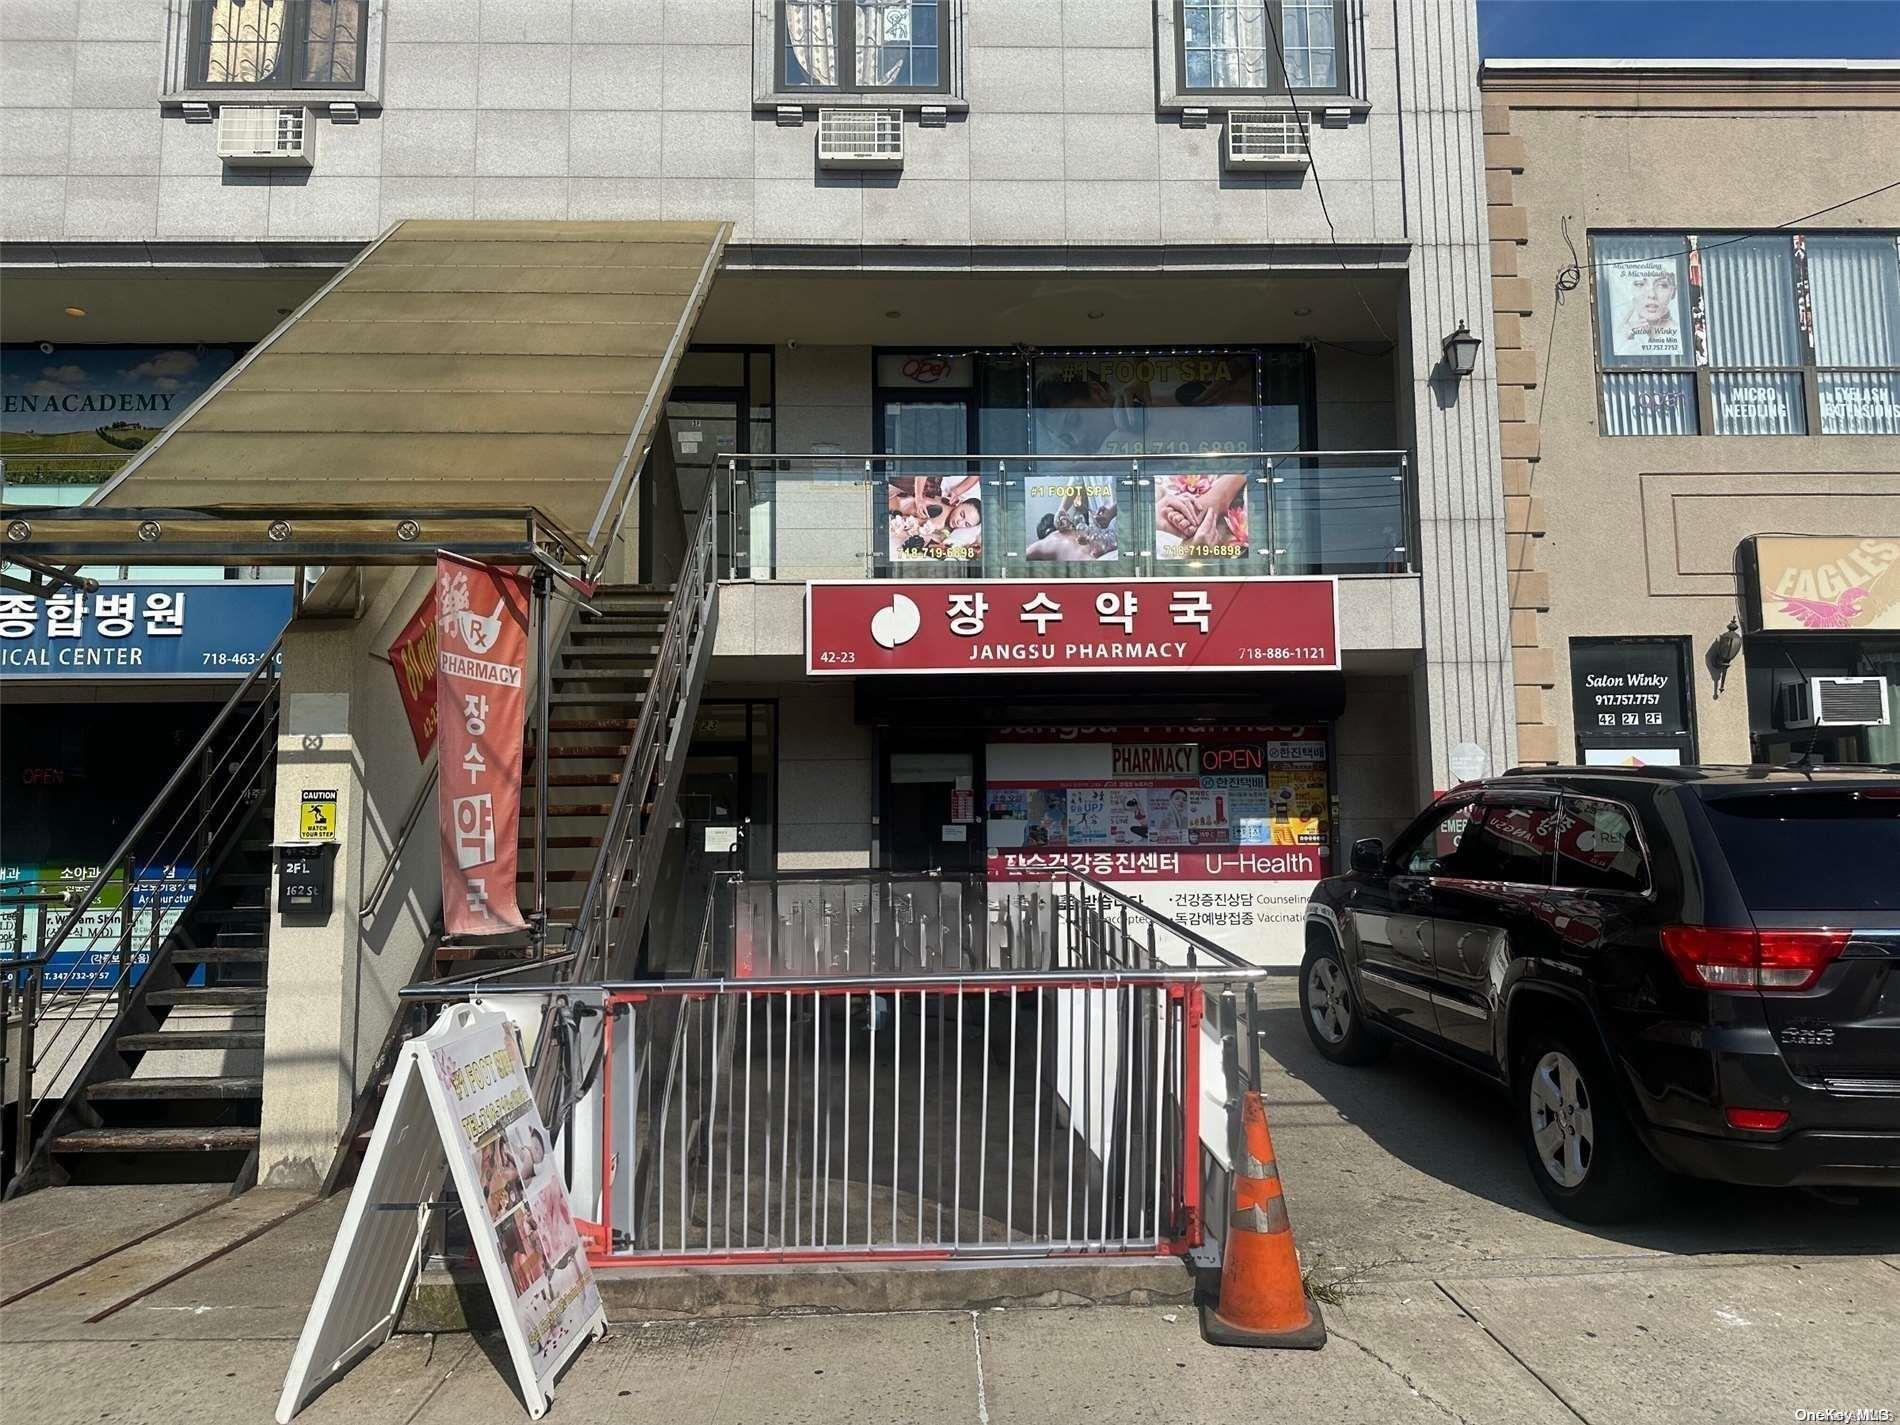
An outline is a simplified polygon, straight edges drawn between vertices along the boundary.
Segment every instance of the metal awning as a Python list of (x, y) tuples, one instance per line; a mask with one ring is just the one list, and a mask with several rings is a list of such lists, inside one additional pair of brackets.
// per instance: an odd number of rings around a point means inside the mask
[(410, 221), (389, 229), (78, 509), (6, 509), (5, 550), (31, 559), (100, 562), (325, 564), (419, 562), (444, 547), (484, 558), (551, 557), (567, 564), (597, 561), (613, 539), (731, 228), (726, 223)]

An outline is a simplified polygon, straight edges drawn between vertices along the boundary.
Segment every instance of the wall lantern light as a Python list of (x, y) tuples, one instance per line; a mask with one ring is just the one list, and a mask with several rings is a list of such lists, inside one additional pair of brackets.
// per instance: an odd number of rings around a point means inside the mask
[(1461, 379), (1471, 374), (1476, 367), (1479, 351), (1482, 345), (1481, 339), (1471, 333), (1465, 321), (1461, 320), (1456, 329), (1442, 340), (1442, 347), (1446, 364), (1454, 376)]

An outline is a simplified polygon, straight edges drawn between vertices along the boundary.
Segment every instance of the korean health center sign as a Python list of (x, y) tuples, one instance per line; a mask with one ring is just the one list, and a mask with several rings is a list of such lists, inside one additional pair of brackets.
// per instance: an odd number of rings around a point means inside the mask
[(292, 615), (294, 593), (291, 584), (247, 581), (149, 582), (103, 582), (95, 593), (67, 589), (46, 601), (23, 594), (0, 594), (0, 679), (113, 679), (242, 678), (254, 668)]
[(934, 580), (922, 581), (813, 581), (807, 585), (806, 671), (816, 677), (950, 672), (1337, 671), (1340, 667), (1335, 580), (1329, 577), (1262, 577), (1247, 578)]

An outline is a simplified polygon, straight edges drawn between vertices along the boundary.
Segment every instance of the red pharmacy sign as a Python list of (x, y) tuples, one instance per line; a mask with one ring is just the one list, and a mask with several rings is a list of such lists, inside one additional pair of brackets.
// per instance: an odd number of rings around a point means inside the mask
[(1045, 580), (814, 581), (807, 586), (806, 667), (813, 676), (949, 672), (994, 673), (1169, 670), (1190, 671), (1304, 671), (1340, 669), (1335, 580), (1328, 577), (1205, 578), (1201, 579)]
[(438, 720), (444, 928), (449, 935), (485, 934), (524, 928), (516, 896), (530, 585), (523, 577), (475, 563), (445, 557), (438, 560), (435, 595), (438, 618)]

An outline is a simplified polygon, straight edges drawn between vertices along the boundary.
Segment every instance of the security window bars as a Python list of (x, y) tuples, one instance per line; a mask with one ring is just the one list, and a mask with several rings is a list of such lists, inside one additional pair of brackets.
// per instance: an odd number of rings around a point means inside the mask
[(779, 86), (786, 91), (846, 92), (933, 91), (946, 89), (949, 0), (778, 0)]
[(1900, 240), (1893, 234), (1771, 234), (1596, 234), (1592, 242), (1603, 434), (1614, 435), (1718, 434), (1723, 435), (1900, 434)]
[(194, 87), (241, 89), (321, 89), (354, 90), (364, 88), (364, 58), (369, 0), (192, 0), (190, 78)]
[(1344, 84), (1345, 0), (1175, 0), (1179, 87), (1183, 93), (1226, 93), (1339, 92)]

